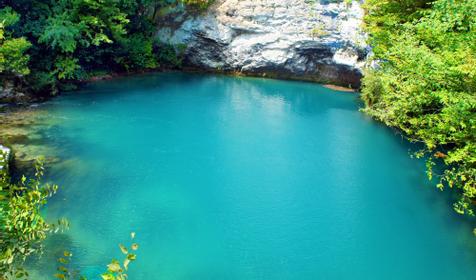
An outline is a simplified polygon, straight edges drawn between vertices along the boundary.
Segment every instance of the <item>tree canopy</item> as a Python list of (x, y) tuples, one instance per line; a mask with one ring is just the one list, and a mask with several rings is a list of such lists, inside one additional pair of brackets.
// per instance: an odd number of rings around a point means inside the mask
[(7, 28), (16, 24), (19, 20), (19, 15), (10, 8), (5, 8), (0, 11), (0, 73), (4, 75), (25, 75), (30, 73), (28, 66), (29, 56), (26, 52), (30, 47), (31, 45), (24, 37), (14, 38), (11, 33)]
[(63, 0), (0, 0), (0, 62), (0, 73), (5, 76), (25, 75), (24, 86), (33, 94), (51, 94), (76, 81), (84, 80), (99, 73), (132, 71), (152, 69), (162, 66), (176, 67), (181, 63), (180, 54), (181, 46), (172, 46), (155, 39), (156, 25), (161, 10), (171, 6), (184, 5), (201, 9), (209, 5), (212, 0)]

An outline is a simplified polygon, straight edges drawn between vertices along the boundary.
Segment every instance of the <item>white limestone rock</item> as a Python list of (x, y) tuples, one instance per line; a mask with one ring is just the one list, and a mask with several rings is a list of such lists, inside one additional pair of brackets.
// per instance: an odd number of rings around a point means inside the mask
[(269, 74), (279, 77), (328, 82), (343, 85), (359, 86), (364, 62), (369, 50), (365, 42), (366, 37), (360, 28), (364, 14), (360, 1), (353, 0), (350, 6), (343, 1), (309, 0), (219, 0), (206, 13), (198, 15), (181, 14), (183, 20), (177, 28), (177, 22), (164, 22), (158, 33), (159, 40), (173, 44), (186, 44), (184, 66), (213, 70), (237, 71), (249, 74)]

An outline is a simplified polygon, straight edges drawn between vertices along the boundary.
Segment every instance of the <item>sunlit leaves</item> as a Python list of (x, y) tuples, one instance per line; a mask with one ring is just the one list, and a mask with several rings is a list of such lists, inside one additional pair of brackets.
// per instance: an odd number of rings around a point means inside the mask
[(122, 271), (121, 267), (118, 261), (117, 260), (113, 260), (107, 267), (108, 271), (113, 273), (117, 273)]
[(43, 34), (39, 37), (39, 42), (47, 44), (49, 47), (56, 48), (60, 51), (66, 53), (72, 53), (77, 49), (78, 45), (85, 47), (92, 45), (98, 46), (104, 43), (113, 43), (113, 38), (126, 34), (125, 26), (128, 22), (127, 16), (118, 9), (116, 1), (97, 1), (93, 0), (85, 1), (62, 1), (57, 10), (56, 14), (48, 18)]
[(128, 250), (127, 249), (124, 245), (120, 244), (119, 243), (119, 247), (122, 253), (127, 255), (128, 254)]
[(0, 9), (0, 21), (3, 25), (4, 26), (10, 26), (15, 24), (19, 21), (20, 17), (11, 7), (6, 7), (2, 9)]
[(65, 53), (71, 53), (75, 51), (77, 46), (81, 31), (80, 27), (78, 23), (73, 23), (68, 15), (65, 11), (65, 13), (49, 18), (45, 27), (43, 34), (39, 38), (39, 42), (47, 44), (47, 46)]
[(80, 70), (79, 59), (73, 57), (67, 56), (62, 56), (58, 57), (54, 65), (56, 74), (60, 80), (67, 79), (74, 79), (78, 77), (79, 75), (78, 71)]
[[(371, 37), (370, 42), (374, 50), (374, 58), (380, 66), (376, 69), (369, 69), (363, 81), (362, 97), (366, 103), (366, 112), (389, 125), (400, 129), (411, 141), (423, 143), (426, 147), (417, 157), (427, 156), (427, 172), (429, 177), (438, 179), (437, 187), (442, 190), (446, 187), (458, 188), (461, 194), (460, 198), (453, 206), (458, 213), (472, 215), (476, 194), (476, 29), (476, 0), (450, 1), (452, 0), (421, 1), (370, 0), (365, 3), (367, 8), (366, 25)], [(441, 175), (434, 170), (436, 161), (446, 165)]]
[[(8, 73), (25, 75), (29, 73), (28, 64), (30, 57), (24, 53), (30, 48), (31, 44), (24, 38), (12, 38), (14, 39), (0, 40), (0, 73)], [(1, 25), (0, 29), (2, 29)]]
[[(42, 241), (46, 238), (49, 233), (56, 232), (68, 226), (66, 220), (61, 220), (54, 224), (47, 223), (41, 215), (41, 209), (46, 203), (48, 198), (52, 196), (58, 189), (58, 185), (42, 184), (41, 180), (44, 170), (41, 161), (35, 164), (36, 169), (35, 174), (35, 178), (27, 179), (24, 175), (18, 184), (10, 184), (8, 178), (4, 177), (0, 182), (2, 189), (8, 190), (8, 202), (0, 204), (1, 215), (0, 216), (0, 224), (2, 228), (0, 235), (0, 279), (2, 275), (14, 273), (16, 277), (22, 278), (28, 276), (23, 269), (23, 263), (30, 254), (41, 252), (42, 246)], [(61, 258), (62, 262), (67, 263), (67, 259)]]
[(201, 9), (204, 9), (211, 5), (214, 1), (215, 0), (180, 0), (180, 2), (181, 2), (192, 7), (197, 7)]
[(61, 257), (59, 257), (57, 261), (58, 261), (57, 271), (54, 275), (55, 278), (65, 280), (74, 280), (79, 279), (77, 280), (87, 279), (80, 275), (78, 271), (71, 268), (72, 267), (71, 263), (71, 259), (73, 255), (72, 253), (68, 251), (64, 251)]
[[(53, 72), (58, 80), (80, 80), (85, 77), (80, 70), (81, 66), (80, 60), (83, 59), (89, 60), (87, 53), (88, 48), (101, 46), (104, 44), (111, 44), (126, 34), (126, 25), (129, 21), (126, 14), (119, 9), (119, 5), (117, 1), (107, 0), (90, 0), (86, 1), (70, 0), (56, 0), (52, 8), (53, 13), (47, 17), (45, 24), (41, 31), (38, 42), (43, 44), (43, 48), (52, 49), (54, 56), (54, 61), (53, 66), (48, 70)], [(88, 56), (96, 55), (93, 53)]]
[[(121, 244), (119, 244), (120, 251), (126, 256), (122, 262), (116, 259), (112, 259), (110, 263), (106, 267), (106, 271), (100, 275), (100, 278), (104, 280), (126, 280), (129, 276), (125, 273), (129, 268), (130, 263), (136, 260), (136, 255), (128, 252), (135, 251), (139, 248), (137, 243), (133, 243), (129, 248)], [(59, 265), (57, 269), (57, 273), (55, 275), (56, 278), (66, 280), (85, 280), (87, 279), (78, 272), (80, 271), (73, 270), (71, 267), (71, 261), (72, 253), (66, 250), (58, 260)], [(131, 232), (131, 237), (132, 241), (135, 237), (135, 233)]]
[[(132, 251), (136, 251), (138, 248), (138, 243), (134, 243), (128, 248), (121, 244), (118, 245), (122, 253), (126, 256), (123, 261), (121, 267), (121, 263), (117, 260), (113, 259), (110, 264), (109, 263), (107, 267), (107, 271), (101, 275), (102, 279), (107, 280), (122, 280), (127, 279), (127, 274), (125, 274), (129, 267), (130, 263), (136, 260), (136, 255), (128, 252)], [(132, 241), (135, 237), (135, 233), (132, 231), (131, 236)]]
[(29, 73), (28, 63), (30, 58), (25, 52), (31, 47), (31, 43), (23, 37), (19, 38), (15, 38), (5, 29), (14, 24), (19, 20), (19, 15), (9, 7), (6, 7), (0, 10), (0, 74), (15, 75), (25, 75)]
[[(6, 1), (11, 7), (0, 10), (0, 73), (11, 75), (27, 75), (22, 82), (22, 92), (35, 94), (54, 95), (66, 84), (70, 85), (78, 81), (84, 80), (101, 72), (141, 71), (145, 69), (156, 69), (161, 63), (166, 67), (180, 67), (184, 49), (180, 46), (173, 46), (155, 41), (156, 22), (161, 15), (160, 9), (185, 4), (193, 8), (204, 8), (211, 4), (212, 0), (172, 0), (168, 1), (156, 0), (126, 0), (122, 1), (110, 0), (49, 0), (47, 1)], [(12, 25), (6, 29), (1, 27), (3, 21), (3, 26)]]

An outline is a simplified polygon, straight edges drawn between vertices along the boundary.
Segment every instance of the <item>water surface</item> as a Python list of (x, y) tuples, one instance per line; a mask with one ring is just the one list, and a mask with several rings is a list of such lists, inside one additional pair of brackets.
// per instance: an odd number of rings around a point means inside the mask
[(133, 77), (96, 83), (79, 92), (57, 98), (45, 105), (56, 124), (45, 131), (48, 143), (60, 151), (62, 162), (52, 167), (47, 178), (63, 186), (59, 194), (53, 198), (46, 211), (49, 218), (67, 217), (72, 224), (71, 231), (48, 240), (49, 254), (37, 263), (41, 273), (47, 276), (56, 264), (51, 260), (66, 248), (73, 252), (74, 265), (92, 278), (101, 272), (112, 257), (122, 257), (116, 244), (128, 241), (129, 232), (135, 231), (140, 245), (137, 262), (131, 265), (130, 279), (200, 280), (289, 279), (473, 279), (476, 274), (476, 258), (471, 248), (475, 245), (469, 226), (451, 210), (449, 198), (435, 190), (426, 180), (423, 163), (409, 158), (408, 151), (411, 146), (389, 129), (371, 120), (359, 111), (358, 95), (334, 91), (314, 84), (260, 79), (168, 73)]

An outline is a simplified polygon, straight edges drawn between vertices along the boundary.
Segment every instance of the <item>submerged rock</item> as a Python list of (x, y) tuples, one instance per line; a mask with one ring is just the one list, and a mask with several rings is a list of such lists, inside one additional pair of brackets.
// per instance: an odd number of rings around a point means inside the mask
[(184, 66), (215, 71), (236, 72), (254, 75), (264, 75), (281, 78), (290, 78), (336, 84), (346, 86), (359, 87), (362, 69), (368, 50), (365, 41), (365, 36), (360, 27), (364, 13), (360, 1), (350, 1), (282, 0), (222, 0), (217, 2), (203, 14), (177, 13), (162, 24), (158, 36), (161, 41), (176, 45), (187, 45), (184, 55)]
[[(30, 174), (33, 169), (35, 161), (40, 157), (44, 158), (44, 164), (56, 163), (59, 160), (57, 152), (53, 146), (49, 137), (48, 130), (54, 128), (58, 120), (49, 118), (47, 111), (43, 110), (34, 104), (28, 107), (15, 107), (7, 108), (6, 112), (0, 113), (0, 143), (8, 144), (11, 149), (9, 149), (10, 164), (9, 168), (13, 173), (20, 172), (19, 174)], [(0, 151), (2, 147), (6, 149), (6, 147), (0, 145)]]

